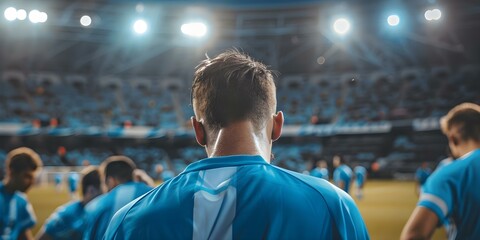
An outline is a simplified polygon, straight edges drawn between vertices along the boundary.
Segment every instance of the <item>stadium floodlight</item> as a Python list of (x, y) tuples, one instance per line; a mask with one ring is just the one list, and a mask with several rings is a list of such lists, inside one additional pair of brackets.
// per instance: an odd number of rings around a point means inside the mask
[(40, 23), (44, 23), (46, 22), (48, 18), (48, 14), (44, 12), (40, 12), (38, 16), (38, 22)]
[(41, 18), (40, 14), (41, 15), (40, 11), (39, 11), (35, 9), (29, 12), (28, 17), (30, 21), (30, 22), (35, 23), (39, 23), (41, 19)]
[(205, 24), (200, 22), (189, 22), (191, 23), (186, 23), (182, 24), (181, 29), (182, 33), (188, 36), (197, 37), (201, 37), (205, 36), (207, 32), (207, 28)]
[(5, 19), (9, 21), (13, 21), (17, 19), (17, 10), (13, 7), (9, 7), (5, 9), (4, 14)]
[(439, 9), (435, 8), (436, 9), (427, 10), (424, 15), (426, 20), (431, 21), (435, 21), (440, 19), (442, 15), (442, 13)]
[(87, 27), (91, 25), (92, 21), (91, 17), (87, 15), (85, 15), (81, 17), (80, 20), (80, 24), (85, 27)]
[(142, 34), (146, 32), (148, 28), (148, 26), (146, 22), (144, 20), (140, 19), (136, 21), (135, 22), (133, 26), (134, 31), (138, 34)]
[(334, 21), (333, 28), (335, 32), (341, 35), (343, 35), (347, 33), (350, 29), (350, 23), (347, 19), (343, 18), (340, 18)]
[(400, 19), (398, 15), (390, 15), (387, 19), (388, 24), (391, 26), (396, 26), (400, 23)]
[(17, 14), (16, 18), (19, 20), (23, 21), (24, 20), (27, 18), (27, 14), (26, 10), (22, 9), (18, 9), (16, 14)]

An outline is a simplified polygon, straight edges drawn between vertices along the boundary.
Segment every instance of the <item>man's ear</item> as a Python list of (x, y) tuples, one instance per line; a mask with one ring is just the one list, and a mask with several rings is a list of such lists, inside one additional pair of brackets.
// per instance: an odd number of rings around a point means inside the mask
[(282, 131), (284, 121), (283, 112), (281, 111), (277, 112), (273, 117), (272, 137), (271, 135), (271, 137), (273, 141), (275, 141), (280, 138)]
[(193, 115), (191, 118), (191, 122), (192, 126), (194, 129), (196, 140), (199, 145), (204, 146), (207, 144), (206, 137), (206, 133), (203, 124), (197, 120)]

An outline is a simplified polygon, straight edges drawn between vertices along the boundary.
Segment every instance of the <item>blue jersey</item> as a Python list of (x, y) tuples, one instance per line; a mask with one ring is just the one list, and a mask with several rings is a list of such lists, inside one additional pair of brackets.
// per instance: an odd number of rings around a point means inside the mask
[(435, 213), (439, 219), (439, 224), (450, 223), (450, 227), (453, 231), (449, 231), (449, 239), (480, 239), (480, 229), (479, 225), (480, 219), (480, 191), (478, 191), (478, 185), (480, 182), (480, 149), (478, 149), (455, 161), (448, 166), (437, 171), (429, 178), (424, 186), (424, 190), (420, 198), (418, 205), (429, 209)]
[(366, 179), (367, 173), (367, 171), (365, 167), (361, 166), (356, 166), (354, 169), (354, 171), (356, 178), (355, 177), (357, 186), (363, 186), (364, 183)]
[(453, 161), (454, 160), (450, 157), (449, 157), (447, 158), (446, 158), (440, 161), (435, 170), (436, 171), (452, 163)]
[(62, 175), (61, 173), (57, 173), (57, 175), (56, 173), (54, 177), (55, 181), (55, 184), (58, 185), (61, 183), (62, 179)]
[(74, 201), (58, 207), (55, 211), (46, 221), (44, 227), (46, 233), (54, 239), (77, 240), (82, 239), (84, 228), (84, 213), (85, 213), (83, 204), (79, 201)]
[(79, 178), (77, 173), (70, 173), (68, 177), (69, 186), (70, 192), (75, 192), (77, 189), (78, 184), (78, 180)]
[(329, 179), (329, 173), (327, 169), (325, 168), (314, 168), (310, 173), (311, 176), (316, 176), (314, 177), (322, 178), (328, 181)]
[(114, 213), (131, 201), (152, 189), (152, 188), (143, 183), (135, 182), (129, 182), (117, 186), (107, 193), (96, 198), (86, 205), (86, 229), (83, 238), (87, 240), (96, 239), (102, 239), (106, 229)]
[(431, 173), (431, 169), (429, 168), (418, 168), (416, 171), (415, 177), (419, 184), (423, 186), (430, 175)]
[(113, 218), (105, 235), (105, 239), (278, 239), (369, 239), (368, 233), (358, 210), (350, 196), (323, 179), (305, 175), (279, 168), (269, 164), (261, 156), (251, 156), (238, 155), (232, 156), (209, 158), (190, 164), (181, 174), (132, 202), (117, 212)]
[(333, 179), (336, 185), (338, 186), (340, 182), (344, 182), (344, 187), (345, 188), (341, 189), (348, 193), (349, 192), (350, 184), (352, 177), (353, 174), (351, 168), (346, 165), (343, 164), (341, 165), (335, 169), (334, 173), (334, 177)]
[(12, 194), (8, 193), (5, 188), (4, 184), (0, 181), (0, 239), (18, 239), (18, 236), (22, 233), (35, 225), (36, 221), (36, 217), (34, 213), (31, 205), (28, 201), (25, 194), (18, 191)]

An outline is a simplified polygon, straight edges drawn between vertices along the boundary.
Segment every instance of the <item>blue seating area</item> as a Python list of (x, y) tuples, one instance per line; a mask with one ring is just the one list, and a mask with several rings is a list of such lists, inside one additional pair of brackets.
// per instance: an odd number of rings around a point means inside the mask
[[(346, 74), (333, 76), (313, 75), (301, 75), (283, 76), (278, 81), (278, 109), (286, 112), (285, 124), (290, 125), (323, 124), (356, 124), (360, 125), (373, 122), (435, 117), (443, 115), (449, 108), (463, 101), (480, 102), (479, 82), (475, 80), (480, 76), (480, 67), (466, 66), (453, 72), (448, 68), (438, 68), (429, 70), (407, 69), (394, 74), (381, 73), (361, 74)], [(189, 88), (178, 79), (178, 85), (161, 84), (148, 80), (137, 81), (112, 78), (101, 78), (97, 82), (81, 77), (69, 81), (67, 76), (64, 81), (52, 74), (41, 77), (33, 78), (3, 78), (0, 82), (0, 122), (19, 123), (30, 123), (36, 119), (42, 125), (49, 125), (52, 118), (56, 119), (59, 127), (79, 128), (93, 126), (99, 127), (122, 126), (145, 126), (168, 129), (175, 129), (188, 125), (188, 119), (193, 113), (190, 105)]]

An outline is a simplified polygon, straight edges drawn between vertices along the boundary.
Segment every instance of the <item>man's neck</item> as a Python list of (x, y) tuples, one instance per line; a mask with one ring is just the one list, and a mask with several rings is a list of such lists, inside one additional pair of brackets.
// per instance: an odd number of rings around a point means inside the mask
[(459, 153), (460, 157), (462, 157), (471, 152), (477, 149), (480, 149), (480, 144), (479, 142), (471, 141), (467, 141), (469, 142), (465, 142), (460, 148), (459, 146)]
[(16, 190), (12, 185), (8, 178), (6, 178), (3, 182), (3, 183), (5, 187), (5, 191), (10, 194), (16, 193), (15, 192)]
[(264, 135), (265, 130), (261, 130), (256, 133), (252, 124), (246, 120), (241, 122), (231, 123), (228, 127), (220, 129), (215, 139), (208, 142), (211, 143), (207, 147), (207, 153), (209, 157), (236, 155), (261, 155), (266, 161), (270, 162), (271, 148), (271, 139)]

